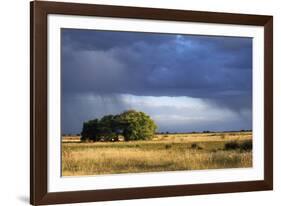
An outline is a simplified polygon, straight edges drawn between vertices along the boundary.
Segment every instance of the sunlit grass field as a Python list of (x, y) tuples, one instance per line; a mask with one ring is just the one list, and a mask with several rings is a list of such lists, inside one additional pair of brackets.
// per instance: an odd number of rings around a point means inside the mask
[(80, 142), (80, 136), (64, 136), (62, 143), (62, 175), (67, 176), (111, 174), (130, 173), (187, 170), (219, 169), (226, 168), (241, 168), (252, 167), (252, 150), (244, 150), (240, 148), (226, 149), (224, 145), (232, 141), (239, 145), (252, 140), (252, 132), (228, 132), (226, 133), (200, 133), (188, 134), (157, 134), (152, 140), (146, 141), (136, 141), (126, 142), (122, 141), (116, 142), (90, 142), (88, 143)]

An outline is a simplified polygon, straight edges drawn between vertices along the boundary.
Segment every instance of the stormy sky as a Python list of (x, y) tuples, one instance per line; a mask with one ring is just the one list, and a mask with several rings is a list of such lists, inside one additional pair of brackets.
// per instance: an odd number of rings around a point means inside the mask
[(209, 130), (218, 131), (252, 129), (252, 38), (242, 37), (203, 36), (132, 32), (102, 31), (92, 30), (62, 29), (61, 34), (62, 43), (61, 48), (62, 66), (61, 70), (62, 78), (62, 133), (77, 133), (81, 132), (83, 121), (101, 117), (108, 114), (117, 114), (129, 109), (133, 109), (147, 113), (157, 123), (159, 132), (185, 132)]

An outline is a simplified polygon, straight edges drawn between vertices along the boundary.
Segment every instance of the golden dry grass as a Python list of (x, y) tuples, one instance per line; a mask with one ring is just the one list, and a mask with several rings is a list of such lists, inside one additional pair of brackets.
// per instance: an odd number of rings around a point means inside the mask
[[(231, 141), (243, 142), (247, 140), (251, 140), (252, 136), (251, 132), (242, 132), (240, 133), (223, 133), (189, 134), (166, 134), (156, 135), (156, 137), (149, 141), (117, 142), (107, 142), (85, 143), (79, 142), (79, 137), (67, 137), (63, 138), (62, 151), (62, 172), (63, 176), (89, 175), (127, 173), (164, 171), (187, 170), (215, 169), (224, 168), (231, 168), (252, 167), (252, 151), (230, 150), (223, 150), (225, 143)], [(192, 146), (196, 143), (196, 147)]]

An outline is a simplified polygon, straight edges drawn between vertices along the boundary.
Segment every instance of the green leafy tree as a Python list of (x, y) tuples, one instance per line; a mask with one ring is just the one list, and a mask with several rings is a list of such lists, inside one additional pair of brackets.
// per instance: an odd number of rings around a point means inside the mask
[(98, 134), (100, 133), (99, 130), (99, 120), (97, 119), (93, 119), (95, 120), (89, 120), (88, 122), (84, 122), (83, 124), (83, 128), (81, 134), (81, 140), (84, 141), (90, 140), (94, 141), (98, 141)]
[(118, 115), (107, 115), (101, 118), (100, 120), (96, 119), (88, 121), (83, 123), (83, 128), (81, 134), (81, 140), (83, 141), (87, 140), (98, 141), (119, 141), (119, 135), (123, 135), (125, 141), (136, 140), (144, 140), (151, 139), (155, 133), (157, 127), (153, 120), (146, 114), (142, 112), (138, 112), (134, 110), (130, 110), (122, 113)]
[(100, 121), (99, 128), (99, 133), (100, 139), (102, 139), (105, 141), (117, 141), (119, 140), (118, 135), (119, 137), (118, 127), (119, 129), (118, 119), (117, 121), (116, 116), (112, 115), (106, 115), (108, 116), (104, 116)]
[(157, 128), (157, 126), (154, 122), (148, 115), (143, 112), (138, 112), (134, 110), (130, 110), (124, 112), (118, 116), (119, 122), (120, 122), (124, 125), (123, 130), (123, 134), (125, 141), (134, 140), (144, 140), (151, 139), (155, 133)]

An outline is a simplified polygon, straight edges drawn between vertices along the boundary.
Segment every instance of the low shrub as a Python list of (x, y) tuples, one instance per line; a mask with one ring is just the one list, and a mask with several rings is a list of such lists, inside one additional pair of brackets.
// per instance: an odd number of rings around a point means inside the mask
[(195, 143), (193, 143), (191, 146), (192, 149), (195, 149), (199, 146)]
[(239, 143), (236, 141), (231, 141), (226, 143), (225, 142), (224, 149), (227, 150), (233, 150), (241, 148), (240, 147)]
[(195, 143), (194, 142), (191, 146), (192, 149), (196, 149), (200, 150), (204, 149), (202, 147)]
[(246, 140), (248, 141), (244, 141), (240, 146), (240, 149), (246, 151), (252, 150), (252, 141), (250, 140)]
[(172, 146), (173, 145), (167, 144), (165, 145), (165, 149), (170, 149)]
[(242, 151), (247, 151), (252, 150), (252, 141), (250, 140), (246, 140), (248, 141), (245, 141), (239, 144), (237, 141), (233, 141), (226, 143), (225, 142), (224, 149), (225, 150), (233, 150), (240, 149)]

